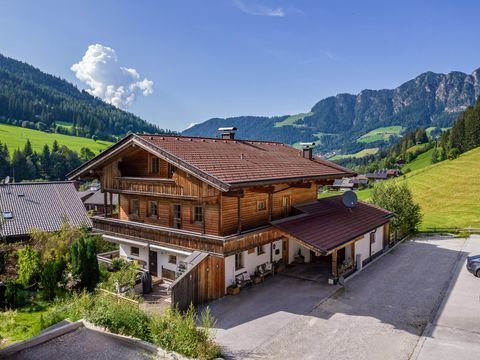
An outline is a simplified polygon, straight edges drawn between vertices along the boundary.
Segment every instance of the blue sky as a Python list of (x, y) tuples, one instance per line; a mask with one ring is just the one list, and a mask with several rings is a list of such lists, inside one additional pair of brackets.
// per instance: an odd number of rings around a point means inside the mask
[(153, 93), (148, 96), (138, 95), (128, 110), (163, 127), (181, 130), (191, 123), (204, 121), (209, 118), (242, 115), (283, 115), (308, 111), (319, 99), (342, 92), (356, 93), (365, 88), (375, 89), (395, 87), (425, 71), (446, 72), (457, 70), (469, 73), (480, 66), (477, 27), (480, 5), (479, 1), (320, 1), (215, 0), (167, 1), (32, 1), (17, 0), (0, 2), (0, 53), (29, 63), (45, 71), (62, 77), (82, 88), (87, 87), (70, 68), (81, 60), (89, 45), (100, 44), (115, 49), (119, 66), (136, 69), (141, 77), (153, 82)]

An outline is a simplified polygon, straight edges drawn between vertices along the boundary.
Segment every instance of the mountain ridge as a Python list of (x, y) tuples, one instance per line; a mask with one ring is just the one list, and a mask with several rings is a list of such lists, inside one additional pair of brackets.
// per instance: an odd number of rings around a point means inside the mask
[(406, 131), (419, 127), (450, 127), (460, 112), (473, 104), (480, 94), (480, 67), (469, 74), (458, 71), (453, 71), (445, 74), (427, 71), (393, 89), (382, 89), (378, 90), (364, 89), (357, 94), (341, 93), (321, 99), (310, 109), (312, 114), (304, 117), (293, 123), (275, 128), (275, 124), (288, 118), (288, 115), (276, 117), (240, 116), (229, 118), (213, 118), (184, 130), (182, 134), (187, 135), (214, 136), (217, 128), (223, 126), (237, 126), (239, 137), (247, 139), (275, 140), (293, 144), (302, 141), (318, 141), (320, 145), (317, 150), (324, 151), (339, 150), (338, 144), (343, 142), (342, 151), (358, 151), (368, 146), (387, 145), (388, 141), (371, 144), (362, 144), (355, 141), (367, 132), (380, 127), (399, 125)]

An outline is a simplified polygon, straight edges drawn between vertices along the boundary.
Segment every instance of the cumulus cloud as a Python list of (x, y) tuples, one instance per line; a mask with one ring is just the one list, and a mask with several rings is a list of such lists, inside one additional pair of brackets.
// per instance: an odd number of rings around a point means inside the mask
[(87, 49), (82, 59), (77, 63), (72, 65), (71, 69), (79, 80), (87, 84), (89, 88), (86, 91), (119, 108), (125, 108), (135, 101), (137, 95), (147, 96), (153, 93), (153, 82), (145, 78), (143, 80), (136, 69), (123, 67), (118, 64), (118, 58), (114, 49), (98, 44), (91, 44)]
[(283, 17), (286, 15), (286, 11), (283, 8), (279, 7), (274, 8), (265, 6), (260, 4), (251, 3), (247, 3), (243, 0), (234, 0), (234, 4), (243, 12), (250, 15), (264, 16), (275, 17)]

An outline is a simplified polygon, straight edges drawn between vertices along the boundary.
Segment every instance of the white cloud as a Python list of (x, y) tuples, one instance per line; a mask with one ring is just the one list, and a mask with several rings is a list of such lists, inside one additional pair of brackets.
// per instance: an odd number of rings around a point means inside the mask
[(243, 12), (250, 15), (264, 16), (275, 17), (283, 17), (287, 14), (284, 9), (280, 7), (273, 8), (262, 5), (261, 4), (247, 3), (243, 0), (233, 0), (234, 4)]
[(138, 94), (147, 96), (153, 93), (153, 82), (145, 78), (142, 80), (136, 69), (123, 67), (119, 66), (117, 54), (114, 49), (99, 44), (89, 45), (82, 59), (77, 63), (71, 66), (71, 69), (79, 80), (87, 84), (89, 88), (86, 91), (119, 108), (125, 108), (133, 102)]

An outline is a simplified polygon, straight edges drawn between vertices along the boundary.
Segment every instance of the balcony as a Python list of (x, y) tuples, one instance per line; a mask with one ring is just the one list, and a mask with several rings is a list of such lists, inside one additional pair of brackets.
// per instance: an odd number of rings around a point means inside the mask
[(146, 195), (159, 196), (171, 198), (178, 198), (190, 200), (198, 200), (200, 194), (198, 187), (188, 187), (188, 191), (181, 186), (178, 186), (173, 179), (163, 178), (151, 178), (129, 177), (116, 177), (112, 183), (112, 187), (104, 190), (109, 192), (130, 194), (137, 195)]

